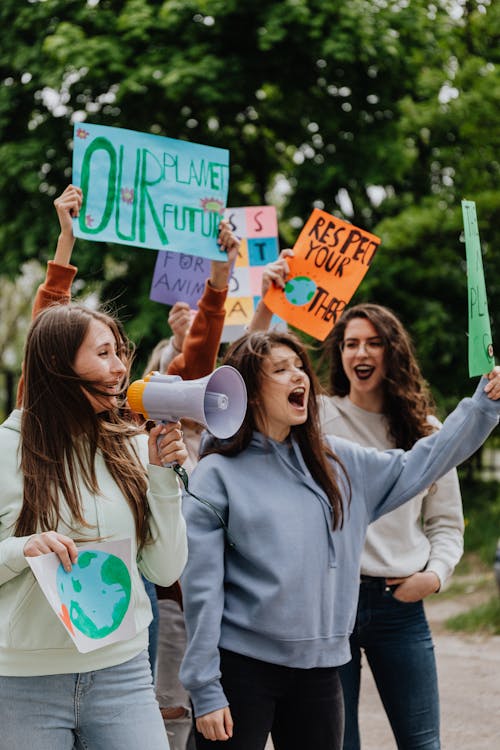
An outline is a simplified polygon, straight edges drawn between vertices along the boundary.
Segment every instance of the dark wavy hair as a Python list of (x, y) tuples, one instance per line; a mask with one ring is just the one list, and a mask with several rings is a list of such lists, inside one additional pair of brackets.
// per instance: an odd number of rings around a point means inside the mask
[(260, 395), (263, 375), (263, 362), (275, 346), (288, 346), (302, 360), (304, 371), (310, 379), (307, 420), (303, 424), (291, 426), (291, 432), (297, 441), (306, 464), (314, 479), (326, 493), (332, 507), (333, 529), (342, 528), (345, 512), (338, 478), (341, 474), (350, 500), (350, 483), (343, 464), (324, 441), (319, 424), (317, 399), (319, 386), (308, 356), (304, 347), (297, 337), (289, 333), (272, 330), (268, 332), (260, 331), (246, 335), (232, 344), (224, 357), (224, 364), (230, 365), (239, 371), (243, 378), (247, 389), (248, 400), (246, 416), (238, 432), (228, 440), (210, 442), (203, 455), (214, 453), (230, 456), (238, 454), (249, 445), (253, 431), (258, 429), (258, 423), (264, 422)]
[(26, 341), (24, 369), (25, 382), (21, 423), (21, 470), (24, 482), (22, 509), (16, 524), (15, 534), (20, 536), (56, 529), (61, 521), (69, 522), (60, 505), (63, 497), (70, 511), (70, 525), (91, 528), (83, 514), (81, 491), (82, 484), (92, 493), (99, 493), (96, 469), (96, 455), (100, 450), (108, 470), (126, 499), (134, 516), (138, 543), (142, 546), (149, 538), (146, 473), (131, 441), (141, 430), (121, 417), (117, 409), (96, 413), (84, 391), (97, 397), (109, 395), (100, 391), (96, 384), (79, 377), (72, 365), (92, 321), (99, 321), (110, 328), (127, 371), (122, 384), (123, 394), (126, 388), (132, 357), (132, 348), (119, 322), (107, 313), (94, 311), (76, 304), (56, 304), (42, 311), (32, 323)]
[(330, 395), (347, 396), (350, 391), (350, 384), (342, 364), (340, 345), (344, 339), (346, 327), (351, 320), (358, 318), (366, 319), (374, 326), (384, 345), (384, 357), (386, 374), (384, 384), (384, 411), (395, 446), (406, 450), (410, 449), (417, 440), (433, 432), (435, 428), (428, 422), (428, 416), (435, 413), (435, 406), (426, 382), (421, 373), (410, 337), (400, 320), (390, 309), (376, 304), (364, 303), (349, 308), (335, 325), (327, 341), (325, 349), (329, 356), (330, 364)]

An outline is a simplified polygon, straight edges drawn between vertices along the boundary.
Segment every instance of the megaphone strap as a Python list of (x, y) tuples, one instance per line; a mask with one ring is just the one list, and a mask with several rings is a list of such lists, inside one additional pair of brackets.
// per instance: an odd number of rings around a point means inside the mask
[(214, 505), (207, 500), (196, 495), (189, 490), (189, 481), (187, 472), (181, 465), (176, 464), (172, 467), (181, 480), (187, 494), (210, 509), (217, 517), (221, 526), (223, 529), (228, 546), (233, 549), (236, 549), (236, 544), (232, 538), (228, 529), (227, 525), (219, 511)]

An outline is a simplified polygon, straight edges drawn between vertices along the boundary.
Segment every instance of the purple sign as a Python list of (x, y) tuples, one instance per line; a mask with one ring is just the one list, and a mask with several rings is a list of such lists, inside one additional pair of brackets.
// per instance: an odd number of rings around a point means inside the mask
[(197, 303), (202, 295), (206, 281), (210, 273), (210, 263), (208, 259), (186, 254), (167, 251), (160, 251), (157, 258), (151, 288), (150, 299), (164, 304), (172, 305), (178, 301), (187, 302), (192, 309), (197, 308)]

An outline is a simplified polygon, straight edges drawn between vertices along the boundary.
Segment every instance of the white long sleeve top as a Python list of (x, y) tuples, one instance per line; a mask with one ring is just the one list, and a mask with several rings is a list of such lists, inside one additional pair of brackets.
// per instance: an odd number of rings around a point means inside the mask
[[(379, 577), (406, 577), (418, 571), (429, 570), (437, 574), (441, 587), (451, 575), (463, 552), (463, 539), (464, 523), (460, 490), (457, 473), (455, 468), (409, 502), (378, 519), (369, 526), (361, 560), (361, 574)], [(339, 436), (366, 446), (384, 450), (395, 447), (384, 414), (371, 412), (357, 406), (347, 397), (331, 397), (321, 396), (320, 401), (320, 417), (324, 433)], [(434, 417), (428, 418), (437, 428), (441, 423)]]

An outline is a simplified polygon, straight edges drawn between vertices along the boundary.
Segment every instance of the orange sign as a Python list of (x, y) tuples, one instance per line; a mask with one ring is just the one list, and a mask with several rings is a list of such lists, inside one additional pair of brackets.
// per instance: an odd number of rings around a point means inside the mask
[(294, 257), (286, 259), (291, 270), (284, 290), (271, 286), (263, 300), (268, 308), (291, 325), (320, 340), (324, 340), (345, 308), (373, 261), (381, 239), (321, 210), (315, 209), (299, 235), (294, 247)]

